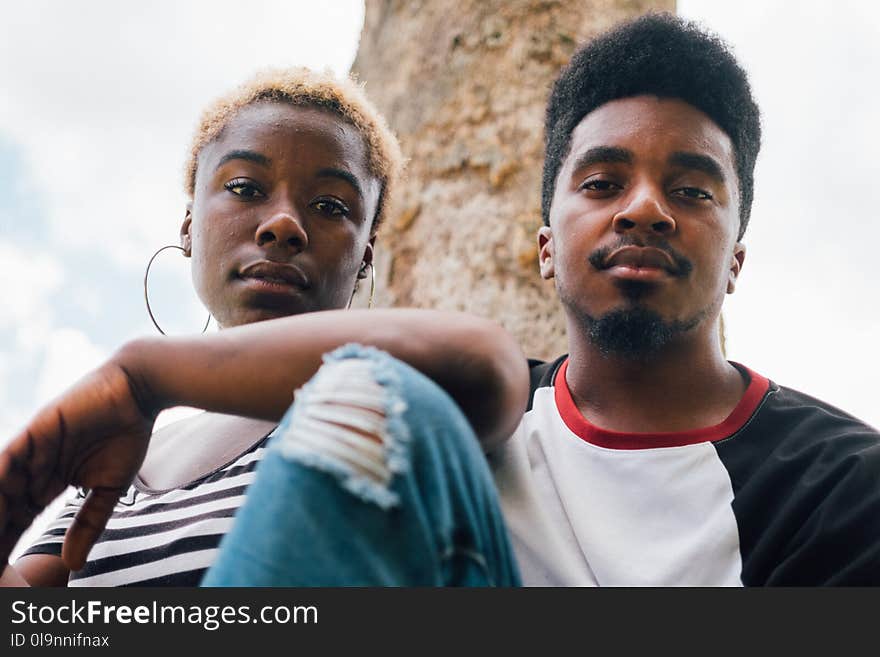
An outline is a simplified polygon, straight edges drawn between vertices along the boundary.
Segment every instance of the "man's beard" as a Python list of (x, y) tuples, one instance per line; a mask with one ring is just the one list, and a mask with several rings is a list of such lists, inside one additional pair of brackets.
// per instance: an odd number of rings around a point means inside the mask
[(612, 311), (598, 318), (584, 316), (588, 338), (598, 349), (602, 355), (618, 357), (635, 360), (646, 358), (661, 351), (680, 336), (695, 327), (702, 317), (702, 313), (687, 321), (666, 321), (657, 313), (643, 307), (636, 306)]
[[(707, 314), (706, 309), (687, 321), (674, 320), (670, 321), (664, 320), (658, 313), (642, 306), (638, 303), (653, 290), (653, 286), (637, 281), (622, 280), (617, 282), (618, 288), (631, 305), (595, 318), (579, 310), (583, 326), (587, 327), (587, 336), (603, 356), (614, 356), (636, 360), (648, 357), (661, 351), (681, 335), (695, 327)], [(623, 234), (615, 243), (595, 250), (589, 257), (589, 262), (598, 272), (608, 267), (607, 259), (617, 249), (627, 246), (649, 246), (664, 251), (675, 265), (671, 275), (677, 278), (687, 278), (694, 268), (692, 262), (679, 253), (662, 236), (655, 236), (650, 239), (643, 239)], [(576, 308), (576, 304), (569, 304), (571, 308)]]

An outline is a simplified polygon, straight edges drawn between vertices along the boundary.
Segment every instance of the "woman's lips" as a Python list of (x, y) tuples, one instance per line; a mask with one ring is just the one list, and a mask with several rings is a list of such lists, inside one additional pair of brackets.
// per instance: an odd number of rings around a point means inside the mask
[(290, 295), (289, 294), (299, 293), (303, 288), (290, 282), (274, 279), (251, 277), (242, 277), (242, 281), (245, 286), (255, 291), (260, 292)]
[(239, 276), (245, 284), (254, 289), (270, 292), (290, 293), (292, 291), (299, 291), (309, 287), (308, 279), (301, 269), (291, 264), (262, 260), (247, 265), (239, 271)]

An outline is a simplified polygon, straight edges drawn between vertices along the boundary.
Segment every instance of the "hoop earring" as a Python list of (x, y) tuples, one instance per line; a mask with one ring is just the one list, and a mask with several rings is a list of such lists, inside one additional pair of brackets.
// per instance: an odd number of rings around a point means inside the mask
[[(371, 262), (369, 265), (371, 272), (371, 285), (370, 292), (368, 300), (368, 309), (372, 308), (376, 282), (375, 266)], [(357, 283), (353, 291), (348, 304), (347, 309), (351, 309), (351, 304), (356, 293), (358, 288), (357, 289)], [(361, 271), (366, 268), (365, 264)]]
[[(161, 335), (166, 335), (157, 322), (152, 312), (148, 296), (148, 278), (151, 265), (158, 254), (167, 249), (176, 249), (186, 253), (182, 247), (175, 245), (168, 245), (158, 249), (149, 260), (146, 269), (144, 279), (144, 294), (145, 302), (148, 314), (152, 322)], [(201, 333), (205, 333), (210, 323), (211, 317), (210, 312), (206, 323)]]

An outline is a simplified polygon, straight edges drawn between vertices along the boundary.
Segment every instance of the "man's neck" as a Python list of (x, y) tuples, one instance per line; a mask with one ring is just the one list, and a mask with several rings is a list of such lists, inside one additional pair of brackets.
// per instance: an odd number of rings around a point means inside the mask
[(696, 335), (665, 348), (656, 354), (641, 358), (620, 357), (603, 355), (585, 336), (569, 334), (570, 357), (566, 374), (566, 381), (579, 410), (589, 422), (603, 429), (630, 433), (682, 431), (712, 426), (723, 421), (740, 401), (748, 384), (739, 371), (724, 359), (715, 332), (703, 331), (703, 335)]

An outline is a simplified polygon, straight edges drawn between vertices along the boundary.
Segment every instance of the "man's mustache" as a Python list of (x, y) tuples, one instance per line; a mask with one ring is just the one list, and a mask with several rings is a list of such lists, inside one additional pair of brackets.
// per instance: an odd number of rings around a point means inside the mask
[(663, 251), (670, 257), (675, 265), (673, 275), (680, 277), (687, 277), (693, 269), (693, 263), (674, 249), (665, 238), (657, 237), (645, 240), (632, 236), (623, 236), (615, 243), (598, 248), (589, 255), (588, 260), (597, 270), (607, 269), (606, 263), (610, 255), (615, 251), (627, 246), (642, 247), (649, 247)]

